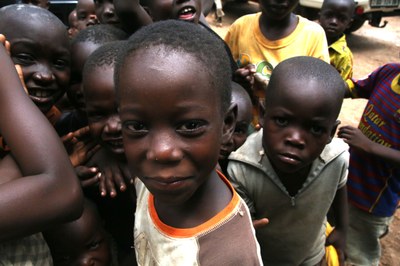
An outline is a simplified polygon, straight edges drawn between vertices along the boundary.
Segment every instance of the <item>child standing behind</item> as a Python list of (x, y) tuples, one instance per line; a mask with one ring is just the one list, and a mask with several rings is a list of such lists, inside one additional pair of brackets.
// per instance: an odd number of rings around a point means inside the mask
[(207, 31), (194, 24), (172, 20), (152, 24), (141, 29), (133, 35), (124, 51), (120, 54), (115, 75), (125, 152), (131, 174), (138, 177), (136, 186), (137, 196), (137, 208), (135, 216), (135, 250), (139, 265), (262, 265), (258, 246), (247, 207), (224, 176), (215, 171), (222, 142), (226, 142), (232, 135), (235, 124), (235, 109), (231, 102), (231, 76), (228, 57), (224, 51), (223, 43)]
[(321, 60), (311, 57), (295, 57), (284, 61), (275, 68), (267, 89), (268, 96), (265, 101), (265, 113), (262, 119), (263, 129), (249, 136), (245, 144), (229, 157), (228, 173), (237, 191), (246, 202), (254, 219), (269, 218), (269, 224), (263, 228), (256, 229), (257, 236), (265, 265), (316, 265), (324, 260), (326, 217), (331, 204), (338, 220), (336, 227), (327, 240), (335, 240), (334, 246), (343, 254), (346, 234), (347, 218), (346, 178), (347, 174), (347, 145), (339, 139), (332, 139), (339, 123), (337, 119), (343, 99), (344, 91), (344, 82), (334, 68)]
[(399, 204), (400, 192), (400, 84), (400, 64), (393, 63), (382, 66), (370, 74), (367, 78), (356, 81), (348, 80), (349, 90), (346, 96), (369, 99), (361, 119), (358, 129), (348, 126), (339, 129), (339, 137), (343, 138), (350, 146), (350, 163), (348, 180), (349, 216), (349, 229), (347, 251), (349, 263), (357, 265), (378, 265), (381, 253), (379, 238), (387, 232), (388, 227)]
[(330, 63), (337, 69), (344, 80), (351, 78), (353, 73), (353, 56), (351, 51), (347, 45), (346, 38), (344, 32), (349, 26), (353, 19), (352, 18), (355, 8), (355, 4), (353, 0), (324, 0), (321, 10), (319, 21), (325, 32), (329, 47)]
[[(244, 16), (235, 21), (229, 29), (225, 37), (226, 42), (230, 48), (233, 56), (240, 68), (236, 71), (236, 81), (244, 86), (248, 90), (248, 82), (253, 83), (253, 73), (259, 73), (265, 80), (269, 80), (271, 73), (278, 63), (288, 58), (296, 56), (312, 56), (323, 60), (329, 63), (329, 56), (327, 43), (324, 31), (318, 24), (293, 13), (293, 11), (300, 0), (288, 0), (283, 2), (274, 0), (261, 0), (260, 3), (261, 12)], [(252, 92), (256, 94), (253, 105), (258, 106), (258, 98), (265, 98), (264, 90)]]

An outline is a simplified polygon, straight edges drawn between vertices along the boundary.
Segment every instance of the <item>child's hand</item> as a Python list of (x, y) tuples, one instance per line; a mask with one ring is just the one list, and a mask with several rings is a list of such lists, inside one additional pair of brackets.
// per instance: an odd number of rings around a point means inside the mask
[(77, 130), (77, 131), (69, 133), (61, 138), (67, 151), (69, 155), (71, 163), (75, 167), (86, 163), (101, 147), (90, 137), (89, 130), (88, 126)]
[(253, 226), (256, 230), (264, 227), (269, 223), (269, 220), (266, 218), (260, 218), (262, 219), (253, 220)]
[(338, 136), (341, 138), (348, 144), (352, 147), (358, 149), (359, 149), (365, 152), (369, 152), (369, 148), (371, 144), (371, 140), (366, 137), (358, 128), (355, 128), (351, 126), (344, 126), (340, 128), (339, 127)]
[(101, 178), (101, 174), (96, 167), (78, 166), (76, 167), (75, 168), (75, 172), (78, 177), (83, 188), (95, 185), (99, 182)]
[(6, 39), (6, 37), (2, 34), (0, 34), (0, 43), (3, 44), (4, 48), (5, 47), (8, 54), (9, 56), (10, 54), (10, 44)]
[(325, 247), (326, 246), (333, 245), (335, 248), (337, 252), (339, 260), (339, 265), (344, 266), (345, 264), (345, 253), (346, 239), (344, 236), (345, 234), (340, 230), (336, 228), (333, 229), (333, 230), (326, 239)]
[(252, 64), (248, 64), (248, 65), (242, 68), (237, 69), (235, 73), (235, 81), (241, 85), (247, 90), (250, 88), (252, 88), (254, 83), (254, 75), (256, 72), (255, 66)]
[(129, 171), (126, 163), (119, 161), (112, 156), (107, 156), (104, 150), (100, 150), (93, 158), (93, 160), (100, 170), (102, 174), (100, 179), (99, 188), (101, 195), (105, 197), (108, 193), (110, 197), (114, 197), (117, 195), (117, 191), (116, 187), (121, 191), (125, 191), (127, 188), (127, 184), (131, 185), (134, 183)]

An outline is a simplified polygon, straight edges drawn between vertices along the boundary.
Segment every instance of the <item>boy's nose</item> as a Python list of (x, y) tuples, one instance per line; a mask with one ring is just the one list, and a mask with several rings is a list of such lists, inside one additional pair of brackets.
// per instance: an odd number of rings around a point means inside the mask
[(168, 135), (164, 134), (158, 134), (158, 136), (153, 137), (149, 146), (149, 148), (146, 156), (148, 160), (154, 161), (158, 163), (164, 163), (177, 162), (183, 158), (183, 154), (181, 150), (177, 145), (177, 141), (172, 137)]
[(302, 149), (305, 147), (305, 142), (303, 132), (300, 130), (294, 129), (290, 131), (286, 138), (285, 142), (289, 145)]
[(111, 17), (115, 15), (114, 12), (115, 14), (114, 5), (112, 4), (106, 4), (104, 10), (104, 15), (108, 17)]
[(34, 80), (38, 82), (47, 84), (48, 83), (53, 83), (51, 82), (55, 81), (55, 76), (53, 72), (46, 66), (40, 66), (37, 70), (32, 76)]
[(108, 133), (120, 133), (122, 128), (121, 123), (121, 121), (118, 115), (113, 115), (108, 119), (105, 127), (105, 131)]

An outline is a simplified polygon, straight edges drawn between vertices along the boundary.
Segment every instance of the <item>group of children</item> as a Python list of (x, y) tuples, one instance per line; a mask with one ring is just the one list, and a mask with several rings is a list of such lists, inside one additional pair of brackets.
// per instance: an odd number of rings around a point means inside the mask
[[(11, 265), (224, 265), (344, 265), (346, 253), (349, 265), (378, 265), (380, 254), (379, 238), (385, 233), (399, 201), (400, 64), (383, 65), (364, 80), (351, 80), (353, 59), (343, 32), (349, 25), (356, 4), (351, 0), (325, 0), (321, 10), (320, 25), (292, 13), (299, 0), (260, 0), (261, 12), (241, 17), (231, 26), (224, 41), (209, 28), (202, 13), (201, 1), (157, 0), (79, 0), (76, 9), (70, 14), (68, 31), (59, 19), (44, 8), (27, 5), (11, 5), (0, 9), (0, 59), (3, 66), (0, 71), (0, 131), (3, 157), (0, 161), (0, 212), (4, 213), (0, 226), (0, 264)], [(344, 97), (363, 97), (369, 99), (358, 129), (347, 126), (339, 128), (338, 117)], [(326, 247), (331, 244), (337, 251), (336, 261)], [(328, 213), (333, 229), (326, 238)]]

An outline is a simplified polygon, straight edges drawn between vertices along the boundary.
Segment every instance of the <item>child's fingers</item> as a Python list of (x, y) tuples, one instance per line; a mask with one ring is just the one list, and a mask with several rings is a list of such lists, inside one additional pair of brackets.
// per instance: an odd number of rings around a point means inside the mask
[(82, 128), (81, 128), (73, 132), (74, 136), (79, 139), (83, 137), (85, 137), (89, 136), (89, 132), (90, 132), (89, 126), (87, 126)]
[(113, 178), (115, 170), (112, 170), (116, 168), (114, 166), (113, 169), (105, 169), (103, 178), (105, 179), (105, 184), (104, 182), (106, 192), (109, 192), (110, 197), (115, 197), (117, 194), (115, 187)]
[(102, 197), (105, 197), (107, 195), (106, 182), (106, 181), (103, 174), (101, 173), (100, 172), (99, 186), (99, 190)]
[(253, 220), (253, 225), (255, 229), (259, 229), (265, 227), (269, 222), (270, 221), (266, 218), (261, 218), (263, 219)]
[(90, 179), (81, 180), (81, 186), (84, 188), (92, 186), (98, 183), (100, 179), (101, 173), (99, 173), (93, 177), (89, 178)]
[(113, 179), (114, 177), (114, 182), (118, 187), (120, 191), (125, 191), (127, 186), (126, 186), (124, 178), (122, 171), (118, 171), (113, 173), (114, 174)]

